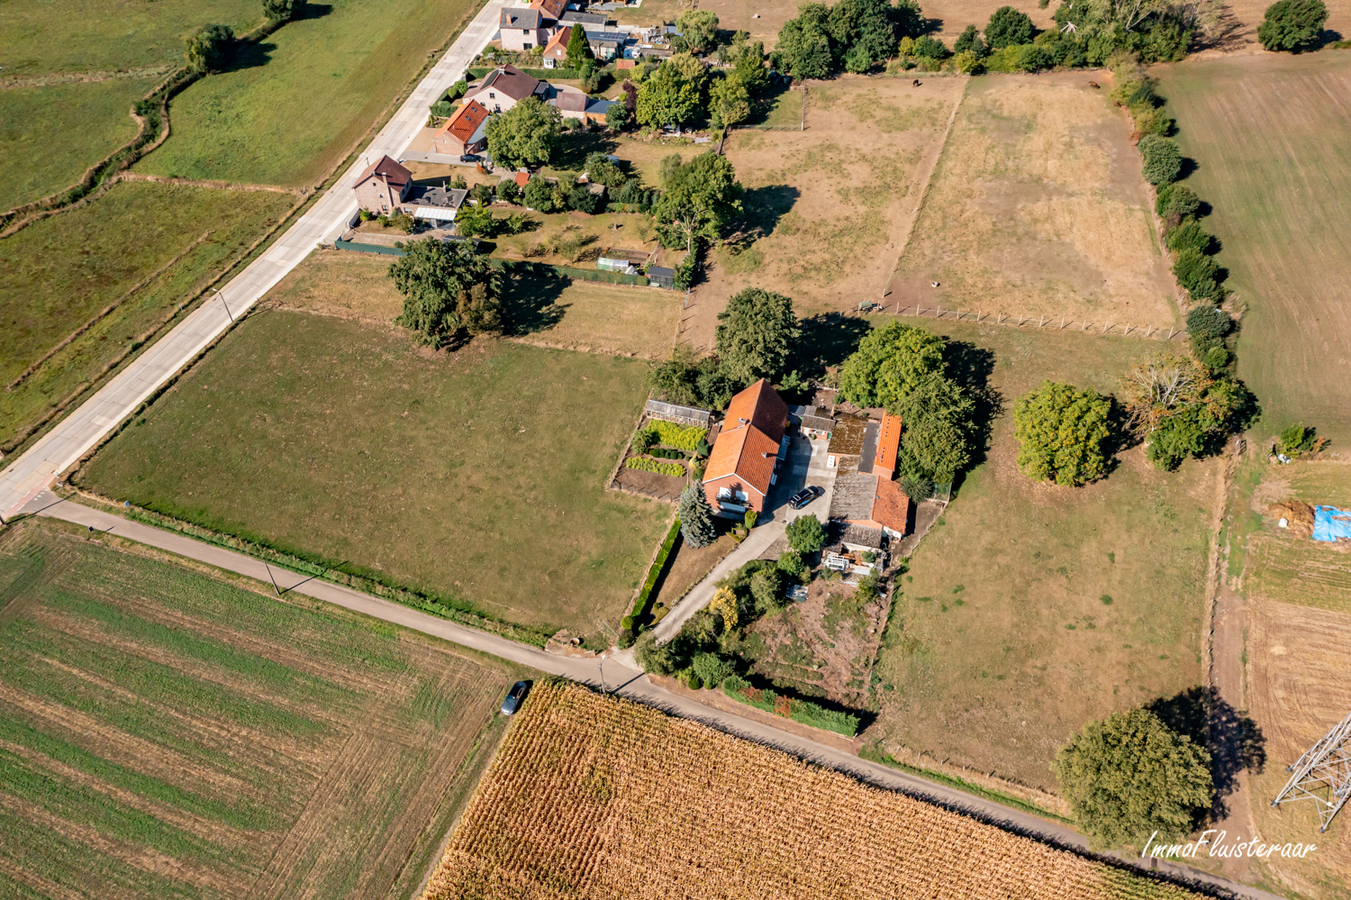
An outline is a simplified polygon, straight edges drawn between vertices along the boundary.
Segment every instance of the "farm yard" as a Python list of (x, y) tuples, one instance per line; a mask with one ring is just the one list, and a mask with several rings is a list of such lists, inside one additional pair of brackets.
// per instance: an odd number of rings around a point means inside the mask
[[(494, 896), (654, 898), (698, 896), (711, 899), (755, 896), (783, 898), (932, 896), (974, 899), (1037, 895), (1048, 882), (1070, 900), (1190, 897), (1184, 889), (1147, 880), (901, 795), (868, 787), (846, 776), (653, 709), (577, 687), (540, 683), (518, 715), (452, 837), (422, 900)], [(672, 834), (686, 836), (677, 853), (671, 842)]]
[(1106, 97), (1111, 84), (1099, 73), (1104, 89), (1094, 91), (1084, 73), (1068, 72), (1030, 76), (991, 76), (970, 81), (930, 183), (915, 229), (890, 281), (887, 304), (936, 306), (1044, 316), (1058, 320), (1129, 323), (1139, 326), (1172, 327), (1181, 325), (1173, 279), (1155, 231), (1151, 192), (1141, 176), (1139, 157), (1129, 141), (1131, 123)]
[(475, 6), (465, 0), (391, 0), (378, 6), (353, 0), (334, 0), (302, 7), (298, 17), (238, 55), (227, 70), (192, 84), (171, 105), (172, 133), (166, 143), (135, 166), (140, 172), (189, 178), (293, 186), (316, 185), (355, 150), (358, 142), (419, 71), (430, 52), (444, 46), (472, 14)]
[(251, 316), (146, 412), (97, 453), (82, 482), (107, 495), (205, 526), (249, 537), (303, 557), (462, 601), (499, 618), (537, 630), (564, 627), (588, 636), (613, 625), (640, 579), (670, 508), (603, 490), (606, 480), (647, 396), (644, 363), (597, 354), (539, 349), (506, 341), (480, 340), (452, 354), (418, 351), (406, 331), (278, 307)]
[(1223, 244), (1217, 261), (1230, 272), (1225, 285), (1245, 308), (1238, 348), (1238, 373), (1261, 400), (1263, 430), (1272, 433), (1302, 420), (1341, 447), (1351, 443), (1351, 361), (1343, 350), (1351, 336), (1351, 315), (1345, 287), (1351, 277), (1351, 233), (1345, 226), (1344, 197), (1351, 193), (1351, 150), (1345, 125), (1351, 114), (1351, 52), (1333, 51), (1305, 55), (1269, 54), (1194, 60), (1161, 69), (1159, 90), (1178, 123), (1181, 152), (1196, 161), (1196, 171), (1186, 180), (1214, 209), (1202, 222)]
[(119, 548), (116, 537), (89, 540), (60, 524), (27, 522), (0, 535), (0, 760), (0, 896), (34, 898), (96, 897), (304, 898), (412, 896), (437, 853), (441, 839), (485, 767), (505, 723), (494, 714), (506, 685), (523, 673), (506, 663), (467, 657), (421, 636), (301, 598), (289, 603), (258, 592), (258, 585)]
[(0, 379), (8, 389), (0, 392), (0, 448), (11, 449), (31, 426), (98, 377), (107, 365), (121, 359), (170, 316), (178, 304), (194, 296), (214, 274), (241, 258), (266, 228), (284, 218), (297, 203), (298, 197), (272, 192), (239, 192), (139, 182), (122, 182), (93, 203), (35, 223), (0, 241)]
[(903, 80), (844, 76), (832, 82), (808, 84), (807, 131), (736, 131), (727, 142), (726, 153), (746, 188), (742, 232), (711, 256), (706, 283), (698, 286), (692, 302), (693, 319), (682, 336), (696, 348), (711, 348), (716, 318), (728, 297), (751, 285), (791, 295), (799, 315), (855, 308), (860, 300), (878, 298), (899, 250), (927, 176), (926, 165), (939, 150), (947, 120), (965, 85), (964, 79), (936, 79), (919, 92)]
[(1049, 766), (1055, 750), (1087, 721), (1200, 684), (1199, 641), (1210, 521), (1219, 461), (1189, 461), (1176, 473), (1156, 471), (1138, 446), (1125, 451), (1105, 480), (1075, 489), (1032, 482), (1017, 467), (1012, 407), (1017, 398), (1049, 378), (1111, 393), (1121, 372), (1158, 349), (1148, 340), (909, 319), (961, 343), (976, 372), (989, 368), (989, 385), (1001, 396), (1004, 413), (995, 419), (986, 458), (963, 477), (952, 502), (909, 560), (909, 573), (896, 580), (895, 607), (875, 672), (882, 681), (872, 689), (882, 713), (864, 737), (1038, 788), (1055, 789)]

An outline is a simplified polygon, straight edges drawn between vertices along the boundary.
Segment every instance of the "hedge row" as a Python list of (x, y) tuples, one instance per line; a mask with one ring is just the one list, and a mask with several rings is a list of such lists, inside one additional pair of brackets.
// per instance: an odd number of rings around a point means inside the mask
[(642, 622), (647, 613), (647, 608), (652, 598), (652, 593), (679, 536), (680, 532), (680, 519), (675, 518), (651, 566), (646, 579), (633, 605), (630, 616), (626, 617), (625, 628), (632, 629)]
[(725, 694), (735, 700), (809, 726), (831, 731), (850, 737), (857, 734), (860, 722), (858, 716), (825, 708), (809, 701), (779, 695), (771, 691), (755, 688), (747, 681), (736, 675), (730, 675), (722, 683), (721, 688)]
[[(569, 68), (555, 68), (551, 69), (539, 68), (528, 68), (516, 67), (522, 72), (534, 78), (547, 81), (551, 79), (566, 80), (578, 80), (583, 77), (578, 70)], [(494, 67), (478, 66), (471, 66), (466, 71), (466, 76), (475, 79), (481, 79), (494, 70)]]
[(650, 421), (645, 430), (655, 432), (659, 444), (692, 453), (698, 446), (707, 436), (709, 430), (695, 426), (683, 426), (667, 421), (654, 419)]
[(627, 468), (676, 477), (684, 477), (686, 473), (685, 466), (677, 463), (661, 463), (641, 457), (630, 457), (625, 464)]

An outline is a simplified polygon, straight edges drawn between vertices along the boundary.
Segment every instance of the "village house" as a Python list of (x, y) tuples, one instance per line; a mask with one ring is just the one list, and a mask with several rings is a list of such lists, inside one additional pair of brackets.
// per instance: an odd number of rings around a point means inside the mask
[(476, 101), (471, 101), (459, 107), (432, 137), (433, 152), (455, 156), (480, 152), (486, 145), (486, 129), (490, 114), (488, 110)]
[(741, 517), (748, 508), (763, 513), (769, 491), (776, 479), (776, 465), (787, 444), (785, 437), (789, 419), (789, 408), (765, 380), (761, 380), (732, 397), (721, 429), (715, 441), (703, 479), (705, 493), (715, 511), (724, 516)]
[(550, 31), (546, 28), (543, 14), (538, 9), (528, 8), (505, 8), (501, 11), (499, 24), (502, 49), (514, 51), (527, 51), (546, 45)]
[(386, 155), (369, 165), (359, 176), (354, 188), (359, 208), (385, 214), (399, 211), (412, 186), (412, 176), (408, 169)]
[(910, 532), (911, 501), (894, 479), (902, 423), (899, 417), (884, 414), (881, 422), (852, 415), (837, 415), (827, 451), (827, 465), (837, 470), (831, 496), (829, 520), (844, 528), (855, 526), (898, 539)]
[(564, 26), (551, 35), (542, 54), (542, 61), (545, 68), (551, 69), (560, 67), (565, 63), (567, 55), (567, 47), (572, 35), (572, 26)]
[(606, 124), (611, 101), (593, 98), (576, 88), (567, 85), (559, 86), (549, 85), (546, 102), (557, 108), (564, 119), (570, 118), (585, 122), (594, 122), (600, 124)]
[(491, 113), (504, 112), (512, 108), (519, 102), (532, 96), (544, 100), (550, 88), (549, 84), (534, 78), (511, 65), (505, 65), (490, 72), (481, 83), (471, 88), (464, 97), (465, 102), (476, 101)]
[(554, 26), (563, 15), (566, 7), (566, 0), (532, 0), (529, 8), (539, 11), (544, 18), (547, 26)]

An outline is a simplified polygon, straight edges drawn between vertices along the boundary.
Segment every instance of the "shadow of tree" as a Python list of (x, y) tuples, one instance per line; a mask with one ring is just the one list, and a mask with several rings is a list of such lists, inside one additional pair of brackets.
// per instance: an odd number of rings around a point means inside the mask
[(219, 70), (223, 73), (241, 71), (266, 65), (270, 60), (272, 51), (276, 49), (276, 44), (263, 40), (258, 41), (245, 41), (237, 43), (230, 54), (228, 62)]
[(1158, 716), (1168, 727), (1207, 749), (1211, 753), (1214, 797), (1210, 816), (1212, 820), (1223, 819), (1228, 813), (1226, 798), (1237, 789), (1237, 776), (1244, 771), (1260, 774), (1266, 762), (1265, 738), (1259, 726), (1250, 718), (1227, 703), (1213, 686), (1196, 686), (1169, 698), (1159, 698), (1146, 707)]
[(618, 146), (617, 141), (606, 133), (575, 132), (564, 136), (559, 143), (558, 149), (550, 158), (550, 167), (562, 170), (579, 172), (584, 168), (586, 158), (589, 154), (597, 152), (613, 154)]
[[(948, 376), (965, 390), (975, 403), (970, 424), (971, 446), (971, 460), (964, 471), (970, 471), (986, 460), (994, 421), (1004, 413), (1004, 399), (1002, 394), (989, 385), (989, 381), (995, 366), (995, 353), (991, 350), (968, 342), (949, 338), (945, 348), (944, 357)], [(954, 492), (958, 489), (965, 476), (960, 472), (954, 482)]]
[(568, 304), (559, 304), (558, 299), (569, 282), (560, 277), (548, 277), (532, 274), (513, 272), (504, 276), (502, 309), (504, 325), (504, 333), (510, 336), (520, 336), (544, 331), (555, 326), (565, 315)]
[(293, 4), (293, 11), (290, 21), (300, 21), (318, 19), (332, 12), (334, 7), (330, 4), (320, 3), (311, 3), (301, 0)]
[(827, 368), (840, 365), (855, 351), (863, 337), (871, 331), (871, 324), (867, 319), (831, 312), (808, 317), (800, 322), (801, 337), (793, 346), (788, 367), (789, 371), (797, 371), (805, 378), (819, 378), (824, 376)]
[(791, 210), (800, 196), (800, 190), (789, 185), (770, 185), (764, 187), (748, 189), (742, 195), (743, 212), (738, 221), (739, 231), (728, 240), (733, 243), (753, 241), (772, 233), (784, 215)]

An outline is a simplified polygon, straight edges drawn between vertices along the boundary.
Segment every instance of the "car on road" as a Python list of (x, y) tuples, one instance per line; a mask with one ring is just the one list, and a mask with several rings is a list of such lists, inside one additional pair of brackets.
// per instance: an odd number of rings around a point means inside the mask
[(501, 707), (501, 714), (509, 716), (514, 714), (519, 708), (529, 688), (528, 682), (524, 681), (517, 681), (512, 687), (508, 693)]
[(806, 486), (791, 496), (789, 503), (790, 507), (795, 510), (799, 510), (808, 505), (819, 496), (823, 494), (824, 490), (818, 486)]
[(462, 154), (458, 160), (462, 163), (477, 163), (482, 161), (482, 156), (475, 154)]

